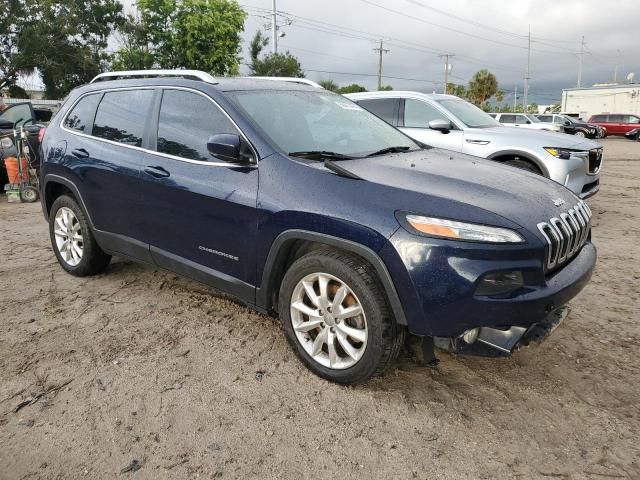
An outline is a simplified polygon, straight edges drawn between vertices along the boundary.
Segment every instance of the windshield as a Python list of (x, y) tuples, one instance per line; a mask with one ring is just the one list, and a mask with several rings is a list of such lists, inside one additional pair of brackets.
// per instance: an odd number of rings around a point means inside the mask
[(533, 115), (528, 114), (528, 115), (525, 116), (533, 123), (541, 123), (541, 122), (538, 118)]
[(453, 114), (469, 128), (484, 128), (500, 126), (502, 125), (482, 110), (468, 102), (460, 99), (443, 99), (438, 101), (442, 106)]
[(324, 91), (267, 91), (247, 91), (227, 92), (228, 96), (273, 142), (284, 153), (317, 151), (330, 152), (345, 155), (359, 157), (392, 147), (402, 147), (413, 150), (420, 148), (414, 141), (379, 118), (342, 96)]

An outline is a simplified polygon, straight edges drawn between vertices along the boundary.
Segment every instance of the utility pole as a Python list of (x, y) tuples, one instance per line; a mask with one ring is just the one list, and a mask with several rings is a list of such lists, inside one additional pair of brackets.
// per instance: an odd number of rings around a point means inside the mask
[(272, 0), (272, 11), (271, 15), (272, 31), (272, 53), (277, 53), (277, 17), (276, 0)]
[(584, 34), (581, 39), (581, 48), (579, 56), (578, 74), (577, 83), (577, 88), (581, 87), (582, 74), (583, 60), (585, 41), (584, 43)]
[(514, 101), (513, 112), (515, 113), (517, 109), (517, 84), (514, 88)]
[(443, 93), (447, 95), (448, 77), (449, 71), (451, 66), (449, 63), (449, 58), (454, 56), (456, 55), (452, 54), (447, 53), (447, 54), (440, 55), (440, 58), (445, 58), (444, 71), (444, 84)]
[(524, 113), (528, 113), (528, 99), (529, 87), (530, 73), (531, 51), (531, 30), (529, 24), (528, 39), (527, 66), (526, 73), (524, 80), (525, 80), (524, 84), (523, 105), (523, 109)]
[(383, 41), (384, 40), (380, 39), (379, 47), (375, 48), (374, 47), (374, 51), (379, 53), (378, 72), (378, 90), (381, 90), (382, 84), (382, 67), (383, 53), (388, 53), (389, 51), (388, 49), (384, 49), (383, 46)]

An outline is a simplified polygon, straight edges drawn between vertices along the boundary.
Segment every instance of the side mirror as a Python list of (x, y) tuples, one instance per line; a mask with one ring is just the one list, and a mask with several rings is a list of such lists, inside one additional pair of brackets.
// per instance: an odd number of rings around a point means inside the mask
[(531, 124), (532, 123), (529, 119), (528, 121), (527, 119), (526, 124)]
[(213, 156), (225, 161), (234, 162), (243, 162), (248, 159), (242, 154), (242, 142), (240, 136), (236, 134), (217, 134), (210, 137), (207, 143), (208, 152)]
[(433, 130), (441, 131), (443, 134), (447, 134), (452, 128), (451, 122), (447, 120), (441, 119), (434, 119), (436, 120), (431, 120), (428, 124), (429, 128)]
[(565, 127), (566, 126), (570, 126), (571, 124), (571, 122), (567, 120), (567, 121), (564, 122)]

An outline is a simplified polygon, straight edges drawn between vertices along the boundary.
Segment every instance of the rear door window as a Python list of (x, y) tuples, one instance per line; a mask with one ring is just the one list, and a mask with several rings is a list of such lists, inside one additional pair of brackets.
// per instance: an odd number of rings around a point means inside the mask
[(433, 120), (449, 120), (443, 113), (431, 105), (425, 102), (413, 99), (405, 99), (404, 116), (404, 126), (411, 128), (429, 128), (429, 122)]
[(65, 119), (63, 125), (67, 128), (85, 133), (90, 134), (90, 127), (93, 122), (97, 105), (102, 94), (92, 94), (81, 98), (77, 104), (73, 107)]
[(160, 111), (157, 135), (157, 151), (163, 153), (191, 160), (206, 161), (219, 161), (208, 152), (207, 145), (208, 140), (212, 135), (225, 133), (238, 134), (237, 129), (219, 107), (202, 95), (191, 92), (167, 89), (163, 93)]
[(541, 122), (550, 123), (551, 123), (552, 119), (552, 117), (548, 115), (542, 115), (537, 117)]
[(531, 123), (527, 118), (525, 115), (515, 115), (515, 123), (520, 124), (524, 124)]
[(98, 107), (92, 132), (93, 136), (121, 143), (125, 145), (141, 147), (144, 134), (146, 121), (149, 117), (154, 90), (147, 89), (141, 90), (127, 90), (106, 92)]
[(500, 123), (506, 123), (511, 124), (516, 123), (516, 117), (515, 115), (507, 114), (502, 114), (499, 119)]
[(621, 123), (625, 122), (627, 116), (616, 114), (612, 115), (609, 115), (609, 120), (607, 120), (611, 123)]
[(608, 116), (606, 115), (595, 115), (593, 118), (593, 122), (602, 123), (607, 123), (608, 121)]
[(389, 123), (393, 125), (397, 125), (396, 118), (400, 101), (394, 98), (385, 98), (383, 99), (373, 99), (361, 100), (356, 102), (362, 107)]

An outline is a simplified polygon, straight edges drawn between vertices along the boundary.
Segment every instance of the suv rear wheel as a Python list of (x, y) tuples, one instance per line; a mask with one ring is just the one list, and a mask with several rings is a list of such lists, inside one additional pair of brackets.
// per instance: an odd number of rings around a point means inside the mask
[(68, 272), (76, 276), (86, 276), (98, 274), (105, 270), (111, 260), (111, 256), (102, 251), (96, 242), (83, 212), (72, 197), (64, 195), (57, 198), (52, 205), (49, 217), (49, 228), (51, 241), (54, 252), (61, 266)]
[(382, 373), (397, 356), (404, 339), (404, 330), (395, 321), (387, 305), (385, 295), (372, 268), (358, 257), (337, 251), (322, 249), (305, 255), (293, 263), (285, 275), (281, 286), (279, 298), (279, 312), (287, 338), (300, 358), (313, 372), (326, 379), (343, 384), (364, 382), (372, 376)]

